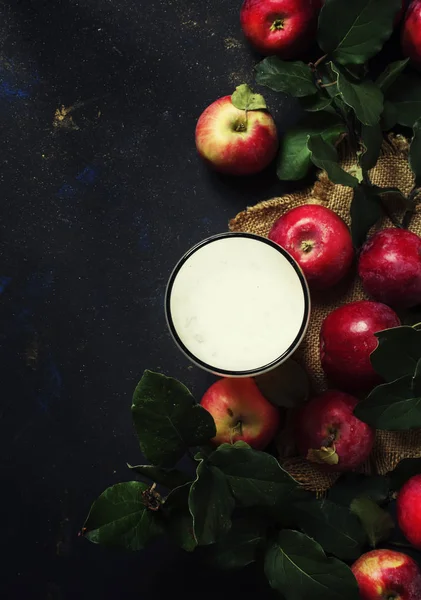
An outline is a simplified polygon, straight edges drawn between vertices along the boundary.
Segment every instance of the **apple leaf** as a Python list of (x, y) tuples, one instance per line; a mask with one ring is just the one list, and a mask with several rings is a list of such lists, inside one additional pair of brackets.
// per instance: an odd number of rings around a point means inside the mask
[(384, 105), (383, 112), (381, 118), (381, 127), (383, 131), (388, 131), (393, 128), (396, 124), (398, 120), (398, 112), (396, 107), (393, 103), (388, 100), (384, 100)]
[(308, 135), (320, 134), (325, 141), (335, 143), (342, 133), (346, 132), (346, 126), (344, 122), (340, 120), (338, 116), (323, 112), (321, 113), (308, 114), (294, 129), (287, 131), (281, 139), (280, 144), (280, 149), (278, 157), (277, 174), (279, 179), (296, 181), (305, 177), (310, 168), (311, 164), (310, 151), (307, 146), (307, 141)]
[(385, 42), (393, 32), (395, 16), (401, 8), (401, 0), (343, 0), (326, 0), (320, 14), (318, 30), (318, 45), (337, 62), (341, 64), (362, 64), (379, 52)]
[(381, 508), (371, 499), (367, 497), (358, 497), (351, 502), (351, 512), (359, 518), (363, 526), (368, 538), (371, 547), (376, 548), (379, 543), (387, 540), (394, 528), (394, 522), (391, 516), (388, 512)]
[(220, 469), (210, 464), (206, 461), (201, 461), (198, 466), (196, 479), (191, 487), (189, 497), (189, 508), (193, 518), (193, 527), (194, 535), (198, 545), (208, 545), (214, 543), (231, 528), (231, 516), (235, 506), (235, 501), (226, 478)]
[(309, 96), (300, 99), (300, 105), (302, 109), (308, 112), (315, 112), (322, 111), (330, 107), (332, 103), (333, 98), (326, 96), (321, 93), (320, 93)]
[(382, 130), (379, 124), (373, 126), (363, 125), (361, 127), (361, 137), (364, 147), (364, 151), (360, 158), (360, 163), (362, 168), (367, 171), (373, 168), (377, 163), (380, 154), (383, 141), (383, 137)]
[(251, 110), (266, 110), (267, 106), (264, 97), (260, 94), (253, 93), (250, 87), (246, 83), (236, 87), (235, 92), (231, 96), (231, 101), (234, 106), (239, 109), (248, 111)]
[(347, 565), (334, 558), (327, 558), (321, 546), (309, 537), (299, 532), (291, 530), (283, 530), (278, 535), (276, 539), (268, 548), (265, 558), (265, 573), (271, 586), (282, 594), (286, 600), (359, 600), (358, 585), (351, 571)]
[(355, 248), (359, 248), (365, 241), (368, 233), (371, 229), (383, 215), (383, 210), (380, 198), (373, 188), (363, 184), (361, 184), (354, 189), (354, 194), (350, 209), (351, 223), (351, 232), (352, 238)]
[(390, 63), (377, 79), (376, 83), (380, 88), (384, 92), (386, 92), (396, 80), (403, 71), (410, 60), (408, 59), (400, 60)]
[(149, 485), (139, 482), (134, 481), (117, 484), (105, 490), (92, 505), (89, 514), (82, 530), (83, 535), (92, 542), (111, 547), (121, 547), (134, 551), (142, 549), (151, 541), (164, 533), (161, 511), (153, 511), (146, 506), (143, 494), (150, 489)]
[(331, 181), (336, 184), (340, 184), (345, 186), (354, 187), (358, 186), (358, 180), (353, 176), (345, 171), (340, 167), (338, 154), (336, 148), (330, 143), (324, 140), (320, 134), (308, 135), (307, 146), (310, 152), (311, 161), (318, 167), (326, 171)]
[(378, 374), (387, 382), (392, 382), (404, 376), (413, 376), (418, 362), (421, 357), (421, 332), (409, 326), (401, 326), (381, 331), (375, 334), (379, 342), (377, 348), (371, 353), (370, 358), (373, 367)]
[(404, 126), (412, 127), (417, 120), (421, 118), (421, 77), (414, 75), (406, 75), (404, 74), (393, 84), (387, 92), (387, 100), (393, 103), (396, 111), (397, 119), (397, 123)]
[(292, 509), (297, 519), (297, 526), (306, 534), (318, 542), (326, 552), (344, 560), (353, 560), (359, 557), (366, 539), (364, 530), (358, 518), (350, 511), (349, 507), (336, 504), (328, 500), (315, 500), (308, 502), (301, 502), (295, 503)]
[(316, 94), (318, 90), (315, 84), (313, 73), (309, 66), (300, 61), (283, 61), (277, 57), (271, 56), (261, 61), (256, 67), (256, 82), (261, 85), (265, 86), (276, 92), (283, 92), (298, 98), (311, 95)]
[(166, 532), (173, 541), (181, 548), (188, 552), (192, 552), (196, 548), (197, 544), (194, 534), (193, 527), (193, 517), (189, 510), (188, 500), (191, 484), (188, 483), (173, 490), (167, 497), (163, 505), (163, 509), (166, 517), (164, 523)]
[(283, 469), (275, 458), (267, 453), (254, 450), (242, 442), (238, 442), (234, 444), (221, 444), (209, 459), (210, 463), (222, 471), (239, 506), (246, 507), (260, 506), (265, 507), (275, 507), (287, 510), (293, 496), (299, 488), (299, 484)]
[(196, 403), (188, 389), (181, 383), (175, 379), (146, 370), (143, 376), (136, 388), (133, 396), (132, 413), (134, 423), (142, 452), (150, 462), (157, 466), (172, 467), (185, 453), (188, 447), (198, 446), (207, 442), (216, 435), (216, 428), (212, 417), (209, 412)]
[(388, 473), (388, 477), (390, 481), (391, 488), (395, 491), (399, 491), (407, 481), (414, 476), (421, 474), (421, 458), (408, 458), (400, 461), (397, 466), (393, 471)]
[(184, 473), (175, 469), (165, 469), (153, 466), (154, 465), (139, 465), (133, 466), (128, 463), (128, 467), (139, 475), (148, 479), (171, 490), (186, 483), (190, 482), (190, 478)]
[(337, 465), (339, 462), (339, 457), (334, 446), (330, 447), (325, 447), (323, 446), (319, 449), (309, 449), (306, 457), (308, 461), (318, 464)]
[(411, 143), (409, 155), (409, 160), (411, 168), (415, 175), (416, 186), (421, 186), (421, 119), (419, 119), (414, 123), (413, 130), (414, 134)]
[(413, 382), (413, 376), (404, 376), (390, 383), (383, 384), (378, 386), (371, 392), (367, 398), (361, 401), (355, 408), (354, 413), (358, 418), (377, 429), (395, 431), (421, 428), (421, 396), (415, 394), (412, 388)]
[(339, 91), (345, 103), (353, 109), (358, 120), (365, 125), (373, 126), (380, 122), (380, 117), (383, 111), (383, 94), (381, 90), (375, 83), (370, 80), (358, 81), (353, 80), (348, 76), (343, 68), (332, 63), (332, 69), (337, 75), (337, 83)]
[(349, 507), (354, 499), (360, 496), (364, 496), (370, 498), (377, 503), (382, 503), (389, 497), (389, 483), (386, 477), (379, 475), (374, 475), (370, 476), (354, 473), (347, 473), (342, 475), (330, 489), (328, 493), (328, 499), (334, 503)]
[(256, 560), (257, 553), (264, 543), (266, 538), (267, 521), (256, 515), (246, 515), (233, 519), (232, 526), (229, 532), (225, 535), (215, 544), (209, 548), (210, 552), (210, 562), (214, 567), (226, 570), (242, 568)]

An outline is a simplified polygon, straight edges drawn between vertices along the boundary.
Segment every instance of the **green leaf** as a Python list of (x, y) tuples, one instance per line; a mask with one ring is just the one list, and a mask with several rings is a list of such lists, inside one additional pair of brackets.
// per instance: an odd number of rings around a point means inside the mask
[(214, 543), (231, 529), (231, 516), (235, 505), (235, 501), (226, 478), (220, 469), (203, 461), (197, 466), (197, 476), (195, 482), (192, 484), (189, 496), (189, 508), (193, 518), (193, 527), (195, 539), (199, 545), (206, 545)]
[(397, 61), (390, 63), (377, 79), (376, 83), (380, 88), (384, 92), (386, 92), (396, 80), (405, 68), (409, 61), (409, 58)]
[(257, 552), (264, 542), (266, 538), (266, 533), (267, 523), (263, 519), (253, 515), (248, 515), (233, 520), (232, 527), (230, 531), (218, 542), (214, 545), (210, 547), (211, 555), (211, 562), (214, 567), (222, 569), (235, 569), (242, 568), (256, 560)]
[(322, 112), (318, 114), (309, 114), (293, 129), (287, 131), (281, 139), (278, 159), (277, 174), (279, 179), (296, 181), (305, 177), (311, 165), (310, 151), (307, 146), (307, 135), (320, 134), (325, 141), (333, 143), (336, 142), (340, 135), (346, 131), (346, 125), (337, 116)]
[(376, 548), (379, 543), (387, 540), (394, 528), (394, 523), (390, 514), (378, 506), (374, 501), (367, 497), (360, 497), (353, 500), (351, 504), (351, 511), (360, 519), (368, 538), (371, 547)]
[(197, 446), (207, 442), (216, 435), (216, 428), (212, 417), (209, 412), (196, 403), (193, 397), (187, 388), (177, 380), (146, 370), (135, 390), (133, 398), (132, 413), (134, 423), (142, 452), (152, 464), (159, 466), (171, 467), (183, 456), (188, 447)]
[(414, 476), (421, 474), (421, 458), (408, 458), (400, 461), (397, 466), (393, 471), (388, 473), (390, 481), (391, 488), (396, 491), (400, 490), (406, 482)]
[(309, 537), (296, 531), (284, 530), (279, 533), (277, 538), (268, 549), (265, 558), (265, 573), (271, 586), (282, 594), (286, 600), (359, 600), (358, 585), (350, 569), (345, 564), (334, 558), (327, 558), (320, 545)]
[(309, 378), (306, 372), (302, 366), (292, 359), (288, 359), (278, 367), (262, 375), (258, 376), (255, 380), (257, 385), (264, 396), (273, 404), (280, 407), (294, 408), (300, 406), (308, 399), (310, 388)]
[(283, 92), (298, 98), (314, 94), (318, 91), (314, 81), (314, 76), (309, 66), (300, 61), (293, 62), (291, 61), (283, 61), (277, 57), (271, 56), (260, 62), (256, 67), (256, 82), (269, 88), (277, 92)]
[(340, 66), (332, 64), (332, 69), (337, 75), (337, 84), (340, 92), (345, 103), (353, 109), (358, 120), (365, 125), (373, 126), (377, 124), (383, 111), (383, 94), (379, 87), (370, 80), (358, 82), (349, 78)]
[(361, 130), (361, 138), (365, 148), (365, 152), (361, 156), (360, 162), (361, 166), (364, 170), (370, 170), (376, 165), (379, 157), (383, 141), (383, 136), (381, 128), (379, 124), (372, 126), (362, 125)]
[(401, 326), (378, 332), (375, 335), (379, 342), (377, 348), (371, 353), (370, 358), (372, 365), (376, 372), (384, 378), (386, 382), (392, 382), (406, 375), (411, 376), (414, 374), (418, 361), (421, 357), (421, 333), (410, 326)]
[(355, 409), (354, 414), (360, 419), (377, 429), (394, 431), (421, 428), (421, 396), (415, 396), (412, 387), (412, 376), (405, 376), (390, 383), (383, 384), (378, 386), (370, 393), (368, 397), (360, 402)]
[(414, 123), (413, 130), (414, 134), (411, 143), (409, 155), (409, 160), (411, 168), (415, 175), (416, 185), (421, 187), (421, 119), (419, 119)]
[(241, 110), (266, 110), (267, 106), (264, 98), (262, 95), (254, 93), (251, 89), (247, 84), (243, 84), (236, 87), (235, 92), (231, 96), (231, 101), (233, 105), (237, 108)]
[(212, 464), (223, 472), (237, 502), (244, 507), (260, 506), (265, 507), (274, 507), (288, 509), (292, 497), (299, 488), (299, 484), (283, 469), (275, 458), (267, 453), (254, 450), (245, 444), (236, 442), (234, 445), (222, 443), (209, 459)]
[(153, 511), (147, 508), (142, 494), (151, 487), (143, 483), (133, 481), (115, 485), (105, 490), (93, 504), (83, 528), (83, 535), (94, 543), (112, 547), (122, 547), (126, 549), (136, 551), (142, 549), (155, 538), (163, 534), (163, 528), (160, 511)]
[(397, 115), (397, 121), (400, 125), (412, 127), (417, 120), (421, 118), (421, 77), (416, 75), (402, 75), (391, 87), (388, 91), (387, 95), (387, 99), (394, 104)]
[(373, 189), (368, 186), (361, 184), (354, 190), (354, 194), (350, 209), (351, 221), (351, 233), (353, 241), (355, 247), (358, 248), (364, 243), (368, 233), (372, 226), (376, 224), (379, 219), (383, 216), (383, 211), (380, 198)]
[(127, 465), (131, 470), (144, 477), (152, 481), (169, 489), (173, 489), (184, 484), (189, 482), (190, 478), (184, 473), (175, 469), (165, 469), (153, 466), (154, 465), (139, 465), (133, 466), (129, 464)]
[(320, 93), (305, 97), (300, 99), (300, 105), (305, 111), (310, 112), (315, 112), (322, 111), (326, 109), (331, 106), (333, 99), (324, 95)]
[(311, 154), (311, 161), (318, 167), (326, 171), (331, 181), (336, 184), (340, 184), (345, 186), (354, 187), (358, 186), (358, 180), (340, 167), (338, 154), (336, 148), (328, 142), (326, 142), (320, 134), (308, 136), (307, 146)]
[(398, 112), (396, 107), (393, 103), (388, 100), (385, 100), (384, 107), (381, 119), (381, 127), (383, 131), (388, 131), (393, 128), (396, 124), (398, 120)]
[(421, 396), (421, 358), (417, 363), (416, 369), (414, 374), (412, 378), (411, 388), (413, 393), (417, 396)]
[(342, 64), (362, 64), (375, 55), (380, 51), (384, 43), (392, 34), (394, 18), (401, 7), (401, 0), (355, 0), (348, 2), (341, 0), (326, 0), (320, 14), (318, 32), (318, 42), (320, 47), (336, 61)]
[(326, 552), (344, 560), (354, 560), (360, 556), (365, 540), (365, 534), (360, 522), (351, 512), (349, 508), (332, 502), (328, 500), (314, 500), (309, 502), (300, 502), (293, 505), (292, 510), (297, 516), (297, 524), (301, 530), (320, 544)]
[(339, 479), (330, 489), (328, 493), (328, 499), (335, 503), (350, 507), (352, 501), (359, 496), (365, 496), (370, 498), (377, 503), (382, 503), (389, 497), (389, 485), (388, 480), (385, 476), (377, 475), (367, 476), (362, 474), (352, 473), (345, 473)]
[(194, 534), (193, 527), (193, 518), (189, 510), (189, 506), (188, 501), (191, 484), (189, 483), (174, 489), (165, 500), (163, 507), (166, 516), (165, 523), (165, 528), (167, 533), (177, 545), (186, 551), (191, 552), (196, 548), (197, 544)]

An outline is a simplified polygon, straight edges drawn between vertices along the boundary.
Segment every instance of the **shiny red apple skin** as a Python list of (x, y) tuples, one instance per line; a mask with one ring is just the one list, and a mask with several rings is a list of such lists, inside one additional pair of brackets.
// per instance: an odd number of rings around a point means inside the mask
[[(280, 424), (279, 410), (269, 402), (260, 392), (253, 378), (223, 378), (214, 383), (205, 393), (201, 401), (201, 405), (210, 412), (214, 419), (217, 432), (212, 442), (216, 445), (235, 442), (241, 440), (247, 443), (256, 450), (264, 450), (272, 440), (277, 432)], [(241, 421), (241, 433), (236, 427)]]
[(414, 0), (410, 5), (406, 13), (405, 19), (403, 23), (401, 38), (402, 47), (402, 51), (405, 56), (410, 58), (413, 65), (420, 69), (421, 69), (421, 0)]
[(399, 526), (407, 539), (416, 549), (421, 550), (421, 475), (416, 475), (407, 481), (400, 491), (397, 498), (397, 515)]
[(269, 238), (287, 250), (300, 265), (311, 289), (323, 290), (336, 284), (346, 275), (350, 268), (354, 257), (354, 251), (350, 232), (344, 221), (333, 211), (321, 205), (313, 204), (306, 204), (292, 209), (280, 217), (273, 226), (269, 234)]
[(357, 418), (353, 413), (355, 407), (358, 403), (358, 399), (348, 394), (335, 390), (329, 390), (309, 401), (299, 412), (296, 424), (296, 440), (299, 451), (302, 456), (307, 457), (309, 450), (328, 446), (333, 443), (340, 462), (336, 465), (323, 465), (324, 469), (332, 471), (349, 471), (361, 465), (370, 455), (375, 440), (375, 431), (368, 425)]
[(343, 305), (331, 312), (323, 321), (320, 334), (320, 357), (322, 367), (329, 380), (340, 389), (351, 391), (367, 391), (381, 382), (381, 378), (375, 372), (370, 361), (370, 355), (377, 346), (378, 341), (374, 334), (383, 330), (399, 326), (400, 322), (399, 318), (393, 310), (384, 304), (365, 300), (361, 300)]
[(409, 308), (421, 304), (421, 238), (409, 231), (397, 228), (389, 228), (380, 231), (367, 240), (362, 249), (358, 266), (358, 270), (364, 289), (372, 298), (395, 308)]
[(207, 107), (198, 120), (195, 136), (196, 146), (200, 156), (212, 167), (219, 172), (232, 175), (250, 175), (261, 171), (271, 163), (277, 153), (278, 145), (278, 137), (275, 123), (271, 115), (265, 110), (246, 111), (238, 109), (231, 103), (231, 96), (226, 96), (217, 100)]
[(260, 53), (264, 55), (277, 55), (283, 59), (291, 59), (300, 56), (314, 42), (317, 28), (318, 15), (322, 4), (321, 0), (245, 0), (242, 6), (240, 14), (241, 26), (245, 36), (252, 46)]
[(406, 554), (392, 550), (378, 549), (362, 555), (352, 566), (352, 571), (358, 583), (361, 600), (387, 600), (391, 598), (397, 600), (421, 600), (421, 572), (416, 562)]

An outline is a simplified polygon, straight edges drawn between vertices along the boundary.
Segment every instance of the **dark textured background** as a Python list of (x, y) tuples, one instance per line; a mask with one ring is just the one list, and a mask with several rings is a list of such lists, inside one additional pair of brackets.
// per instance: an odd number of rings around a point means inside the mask
[[(162, 310), (165, 283), (176, 260), (192, 245), (208, 235), (226, 230), (228, 221), (239, 209), (283, 191), (272, 172), (240, 181), (213, 175), (198, 161), (194, 145), (194, 126), (201, 111), (211, 102), (245, 81), (253, 83), (252, 67), (257, 59), (242, 42), (238, 16), (241, 0), (0, 0), (0, 187), (1, 191), (0, 340), (1, 406), (0, 410), (1, 548), (0, 594), (1, 598), (58, 600), (157, 597), (182, 594), (184, 598), (223, 598), (272, 594), (251, 572), (227, 575), (206, 569), (198, 560), (162, 542), (136, 555), (103, 550), (76, 536), (94, 498), (111, 484), (131, 478), (125, 463), (141, 461), (130, 417), (131, 394), (145, 367), (182, 379), (199, 398), (212, 378), (187, 364), (168, 335)], [(293, 117), (288, 101), (268, 96), (281, 130)]]

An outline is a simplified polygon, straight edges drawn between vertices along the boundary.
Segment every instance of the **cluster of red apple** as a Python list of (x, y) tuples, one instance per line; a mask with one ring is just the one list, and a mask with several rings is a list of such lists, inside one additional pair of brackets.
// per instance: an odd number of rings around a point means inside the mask
[[(200, 156), (211, 166), (219, 172), (232, 175), (250, 175), (260, 172), (270, 164), (277, 154), (278, 142), (277, 130), (272, 116), (262, 107), (249, 109), (233, 105), (232, 97), (228, 95), (217, 100), (207, 107), (198, 120), (196, 131), (196, 146)], [(283, 59), (289, 59), (299, 56), (315, 42), (318, 17), (325, 0), (245, 0), (242, 7), (240, 17), (243, 33), (252, 46), (263, 55), (276, 55)], [(405, 57), (409, 57), (415, 67), (421, 68), (421, 0), (413, 0), (406, 12), (402, 30), (402, 51)], [(396, 17), (395, 25), (399, 24), (405, 12), (406, 0), (402, 0), (402, 9)]]
[[(398, 227), (380, 230), (367, 240), (359, 255), (358, 272), (365, 290), (373, 299), (346, 304), (331, 312), (323, 322), (320, 335), (320, 358), (323, 369), (336, 388), (313, 398), (298, 411), (295, 423), (295, 441), (300, 454), (323, 469), (342, 472), (355, 469), (368, 458), (374, 444), (375, 430), (352, 414), (359, 400), (348, 392), (366, 392), (381, 382), (370, 361), (370, 355), (377, 346), (376, 332), (401, 325), (399, 318), (392, 308), (408, 308), (421, 304), (421, 239), (413, 233)], [(307, 204), (292, 209), (279, 218), (271, 229), (269, 237), (288, 251), (300, 265), (312, 290), (322, 291), (336, 284), (349, 274), (354, 258), (354, 250), (348, 227), (336, 213), (321, 205)], [(214, 441), (217, 445), (242, 440), (259, 451), (267, 447), (278, 431), (280, 422), (279, 411), (264, 397), (253, 379), (220, 379), (207, 390), (200, 404), (213, 415), (217, 433)], [(353, 569), (360, 586), (362, 598), (378, 598), (369, 591), (380, 582), (382, 591), (385, 571), (397, 567), (402, 581), (412, 581), (415, 592), (407, 598), (421, 599), (421, 575), (415, 562), (401, 553), (379, 550), (360, 557)], [(409, 481), (400, 493), (398, 500), (398, 521), (403, 532), (415, 547), (421, 549), (421, 475)], [(367, 555), (372, 562), (367, 570)]]

